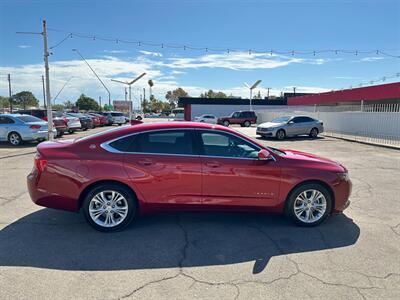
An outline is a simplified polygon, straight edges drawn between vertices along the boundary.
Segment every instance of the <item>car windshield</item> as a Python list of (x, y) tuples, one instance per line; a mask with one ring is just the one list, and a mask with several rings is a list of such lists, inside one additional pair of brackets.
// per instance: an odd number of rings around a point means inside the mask
[(282, 123), (287, 122), (289, 121), (291, 117), (289, 116), (282, 116), (277, 118), (276, 118), (271, 121), (273, 123)]
[(44, 121), (36, 117), (32, 116), (19, 116), (16, 118), (26, 123), (37, 122), (42, 122)]

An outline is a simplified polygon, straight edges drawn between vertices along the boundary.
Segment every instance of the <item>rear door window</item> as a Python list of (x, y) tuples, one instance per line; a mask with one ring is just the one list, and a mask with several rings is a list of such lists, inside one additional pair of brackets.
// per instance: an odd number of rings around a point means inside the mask
[(167, 130), (161, 131), (154, 131), (137, 134), (135, 139), (127, 151), (130, 152), (145, 153), (158, 154), (168, 154), (191, 155), (195, 154), (193, 143), (192, 132), (191, 130)]

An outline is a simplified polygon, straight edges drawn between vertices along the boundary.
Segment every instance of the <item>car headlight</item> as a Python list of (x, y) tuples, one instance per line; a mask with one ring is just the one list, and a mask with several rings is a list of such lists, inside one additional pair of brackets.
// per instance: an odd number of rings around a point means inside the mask
[(337, 173), (338, 177), (342, 180), (344, 181), (348, 181), (350, 180), (348, 172), (343, 172), (345, 173)]

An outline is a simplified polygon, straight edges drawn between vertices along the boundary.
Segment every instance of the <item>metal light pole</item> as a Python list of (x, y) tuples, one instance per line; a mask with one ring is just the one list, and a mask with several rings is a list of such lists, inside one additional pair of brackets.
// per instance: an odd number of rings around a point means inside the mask
[(250, 92), (250, 99), (249, 110), (252, 111), (252, 93), (253, 89), (255, 89), (259, 84), (263, 80), (258, 80), (251, 86), (250, 86), (246, 83), (244, 83), (247, 88), (249, 88)]
[(109, 99), (109, 104), (111, 107), (111, 94), (109, 90), (97, 74), (94, 70), (86, 60), (77, 49), (72, 49), (72, 51), (76, 52), (84, 61), (94, 74), (101, 83), (108, 93)]
[[(130, 101), (129, 108), (129, 119), (131, 122), (132, 116), (132, 107), (131, 90), (131, 85), (136, 82), (144, 76), (146, 75), (146, 73), (142, 73), (141, 75), (129, 82), (127, 81), (121, 81), (114, 79), (112, 79), (110, 80), (116, 82), (121, 83), (127, 85), (128, 85), (129, 91), (129, 103)], [(126, 99), (126, 87), (125, 89), (125, 101)]]
[(9, 94), (9, 99), (10, 109), (10, 113), (12, 113), (13, 108), (12, 104), (12, 100), (11, 85), (11, 76), (9, 73), (7, 77), (8, 78)]
[(56, 105), (55, 101), (59, 95), (63, 90), (68, 83), (73, 77), (70, 77), (64, 84), (63, 86), (57, 94), (53, 100), (55, 106), (55, 103)]

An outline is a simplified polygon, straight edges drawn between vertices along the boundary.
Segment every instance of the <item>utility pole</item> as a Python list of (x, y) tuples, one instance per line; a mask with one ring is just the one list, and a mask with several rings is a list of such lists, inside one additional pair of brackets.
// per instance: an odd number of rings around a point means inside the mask
[(54, 138), (53, 129), (53, 122), (51, 104), (50, 89), (49, 68), (48, 58), (49, 56), (47, 38), (46, 22), (47, 21), (43, 20), (42, 25), (43, 27), (42, 32), (17, 32), (17, 34), (26, 34), (33, 35), (31, 34), (41, 35), (43, 36), (44, 50), (45, 75), (45, 83), (46, 87), (45, 91), (47, 107), (48, 129), (48, 139), (51, 140)]
[(269, 100), (269, 96), (270, 88), (267, 88), (267, 97)]
[(99, 96), (99, 103), (100, 107), (102, 107), (101, 96)]
[(46, 103), (45, 87), (44, 75), (43, 77), (43, 75), (41, 76), (42, 80), (42, 84), (43, 96), (43, 100), (44, 108), (46, 109), (47, 106)]
[(13, 111), (12, 99), (11, 86), (11, 76), (12, 75), (8, 74), (8, 78), (9, 92), (9, 99), (10, 109), (10, 113), (14, 112)]
[(294, 96), (296, 93), (296, 87), (293, 87)]
[(44, 44), (44, 50), (45, 72), (46, 94), (47, 109), (48, 127), (48, 137), (49, 141), (54, 139), (53, 126), (53, 121), (51, 103), (50, 89), (49, 68), (48, 58), (49, 56), (47, 38), (46, 22), (47, 21), (43, 20), (43, 30), (42, 32)]
[(127, 89), (125, 86), (124, 91), (125, 97), (125, 101), (127, 101)]

